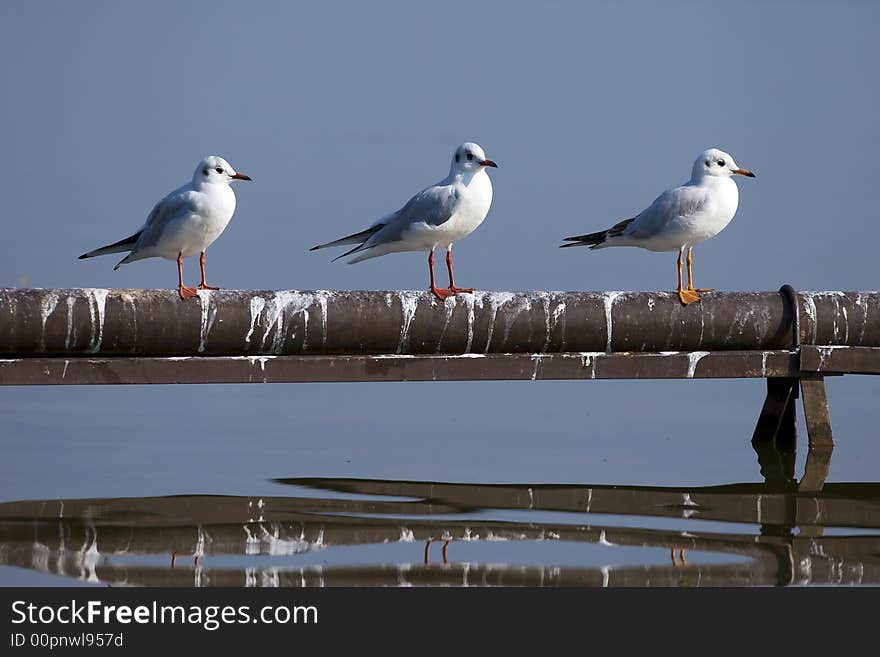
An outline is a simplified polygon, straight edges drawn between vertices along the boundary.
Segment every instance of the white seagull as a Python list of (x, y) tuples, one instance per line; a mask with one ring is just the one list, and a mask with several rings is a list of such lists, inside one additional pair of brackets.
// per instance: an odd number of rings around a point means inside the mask
[(129, 251), (128, 255), (115, 265), (114, 270), (125, 264), (151, 257), (161, 257), (178, 261), (178, 290), (181, 300), (197, 296), (197, 290), (183, 285), (183, 259), (200, 252), (201, 281), (198, 289), (220, 289), (207, 284), (205, 276), (205, 250), (219, 237), (233, 216), (237, 199), (229, 184), (234, 180), (252, 180), (249, 176), (235, 171), (226, 160), (218, 156), (208, 156), (201, 160), (196, 168), (191, 181), (170, 193), (154, 206), (143, 226), (131, 236), (114, 243), (81, 255), (80, 259), (113, 253)]
[[(311, 250), (350, 244), (358, 244), (335, 259), (357, 254), (349, 264), (394, 252), (413, 251), (429, 251), (430, 290), (441, 300), (462, 292), (473, 292), (470, 288), (458, 288), (454, 282), (451, 250), (454, 242), (467, 236), (481, 224), (489, 212), (493, 196), (492, 185), (485, 167), (498, 167), (495, 162), (487, 158), (482, 148), (474, 143), (466, 142), (455, 150), (448, 177), (418, 193), (400, 209), (384, 216), (365, 230), (312, 248)], [(438, 246), (445, 248), (449, 280), (449, 288), (437, 288), (434, 279), (434, 251)]]
[[(738, 187), (731, 177), (736, 174), (755, 178), (754, 173), (738, 166), (730, 154), (715, 148), (710, 148), (701, 153), (694, 163), (690, 182), (668, 190), (655, 199), (652, 204), (635, 217), (621, 221), (609, 229), (585, 235), (563, 238), (571, 242), (561, 247), (586, 246), (595, 249), (617, 246), (634, 246), (657, 252), (678, 251), (678, 294), (683, 305), (698, 301), (700, 292), (709, 292), (713, 290), (694, 288), (692, 278), (692, 247), (718, 234), (733, 218), (738, 206)], [(688, 287), (682, 288), (682, 258), (686, 248), (687, 254)]]

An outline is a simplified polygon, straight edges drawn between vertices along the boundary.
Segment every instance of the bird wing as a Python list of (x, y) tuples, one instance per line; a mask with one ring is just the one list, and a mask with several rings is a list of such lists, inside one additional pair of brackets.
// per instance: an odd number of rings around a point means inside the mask
[(340, 259), (357, 252), (382, 244), (399, 241), (417, 224), (422, 223), (427, 227), (436, 227), (448, 221), (454, 213), (459, 192), (454, 185), (437, 184), (427, 188), (414, 195), (403, 207), (380, 218), (365, 230), (310, 248), (314, 250), (356, 243), (355, 247), (338, 256), (334, 260)]
[(706, 206), (708, 199), (707, 191), (694, 185), (684, 185), (667, 190), (656, 198), (649, 207), (642, 211), (623, 231), (623, 236), (638, 239), (649, 238), (663, 232), (675, 219), (691, 217), (702, 211)]
[(414, 195), (403, 207), (377, 221), (366, 231), (335, 242), (329, 245), (341, 244), (346, 240), (363, 235), (365, 238), (363, 243), (351, 249), (334, 259), (335, 260), (381, 245), (405, 240), (408, 233), (421, 227), (428, 230), (438, 227), (450, 219), (456, 211), (460, 190), (451, 184), (438, 184), (427, 188)]
[(386, 243), (405, 239), (406, 233), (423, 224), (427, 227), (435, 228), (447, 222), (455, 213), (460, 195), (460, 190), (454, 185), (434, 185), (423, 190), (415, 195), (389, 219), (383, 228), (370, 237), (364, 245), (364, 249)]
[(166, 228), (171, 222), (198, 212), (199, 206), (196, 193), (190, 189), (189, 185), (185, 185), (166, 196), (154, 206), (141, 229), (141, 235), (134, 250), (155, 246), (158, 244)]

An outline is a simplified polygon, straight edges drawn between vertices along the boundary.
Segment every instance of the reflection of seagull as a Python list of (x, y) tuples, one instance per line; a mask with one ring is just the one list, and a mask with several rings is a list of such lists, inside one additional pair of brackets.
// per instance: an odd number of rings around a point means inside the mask
[(234, 180), (252, 180), (247, 175), (237, 172), (222, 157), (210, 156), (200, 161), (190, 182), (170, 193), (154, 206), (143, 226), (131, 236), (112, 244), (81, 255), (79, 259), (120, 252), (130, 252), (115, 267), (146, 258), (155, 257), (177, 260), (179, 279), (178, 291), (182, 299), (197, 296), (197, 290), (183, 285), (182, 259), (200, 252), (201, 281), (197, 289), (220, 289), (208, 285), (205, 276), (205, 251), (219, 236), (232, 218), (236, 205), (236, 197), (229, 184)]
[[(194, 558), (193, 565), (194, 563), (194, 568), (198, 568), (200, 558), (200, 554), (196, 553), (192, 555)], [(176, 565), (176, 561), (178, 554), (177, 552), (172, 552), (171, 565), (172, 570)], [(185, 554), (184, 552), (180, 554)]]
[[(686, 305), (698, 300), (700, 292), (708, 292), (712, 289), (697, 289), (693, 286), (691, 266), (692, 259), (691, 248), (717, 234), (732, 220), (738, 205), (738, 188), (730, 177), (735, 174), (754, 177), (753, 173), (739, 167), (728, 153), (714, 148), (705, 151), (695, 160), (690, 181), (681, 186), (666, 190), (646, 209), (633, 218), (622, 221), (607, 230), (564, 239), (571, 242), (562, 247), (589, 246), (592, 250), (612, 246), (635, 246), (654, 251), (679, 251), (678, 264), (678, 294), (682, 303)], [(687, 248), (688, 287), (682, 290), (682, 259)]]
[[(383, 217), (365, 230), (312, 248), (311, 250), (350, 244), (357, 245), (336, 259), (353, 255), (350, 264), (389, 253), (407, 251), (429, 251), (430, 289), (441, 300), (461, 292), (472, 292), (471, 288), (458, 288), (454, 282), (451, 256), (452, 244), (473, 232), (487, 216), (492, 200), (492, 184), (484, 168), (498, 166), (491, 160), (487, 159), (482, 148), (474, 143), (464, 143), (456, 149), (448, 177), (413, 196), (402, 208)], [(449, 280), (449, 288), (437, 288), (434, 281), (434, 249), (439, 246), (445, 248)]]
[(670, 555), (673, 567), (686, 567), (687, 565), (685, 554), (685, 548), (681, 547), (679, 549), (679, 563), (676, 562), (675, 551), (676, 547), (672, 546), (670, 549)]
[(442, 538), (440, 539), (428, 538), (425, 545), (424, 552), (424, 565), (430, 565), (430, 547), (433, 542), (443, 540), (444, 542), (441, 552), (442, 562), (445, 566), (449, 564), (448, 557), (448, 545), (454, 539), (450, 538)]

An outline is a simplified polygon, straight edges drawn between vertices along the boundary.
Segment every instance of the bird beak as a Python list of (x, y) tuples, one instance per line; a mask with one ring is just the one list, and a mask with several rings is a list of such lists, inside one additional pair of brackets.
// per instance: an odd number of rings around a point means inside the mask
[(744, 169), (736, 169), (731, 171), (734, 174), (741, 175), (754, 178), (756, 177), (754, 173), (748, 170)]
[(231, 179), (239, 180), (252, 181), (252, 180), (248, 175), (238, 172), (231, 176)]
[(498, 166), (495, 162), (489, 159), (486, 159), (478, 162), (481, 166), (485, 166), (497, 168)]

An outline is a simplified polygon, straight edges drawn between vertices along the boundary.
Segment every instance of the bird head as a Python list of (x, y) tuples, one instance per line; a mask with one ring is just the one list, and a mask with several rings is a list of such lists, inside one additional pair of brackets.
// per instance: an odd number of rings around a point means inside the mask
[(207, 156), (199, 162), (193, 176), (193, 183), (197, 186), (204, 184), (229, 184), (235, 180), (246, 180), (250, 182), (251, 178), (245, 174), (236, 172), (226, 160), (218, 156)]
[(730, 177), (733, 175), (741, 175), (749, 177), (755, 177), (755, 174), (748, 170), (740, 168), (736, 163), (730, 154), (716, 148), (711, 148), (702, 152), (695, 162), (692, 171), (692, 179), (697, 180), (707, 176), (722, 177)]
[(498, 167), (495, 162), (487, 158), (483, 149), (477, 143), (466, 142), (459, 146), (455, 151), (452, 162), (452, 171), (475, 172), (486, 167)]

